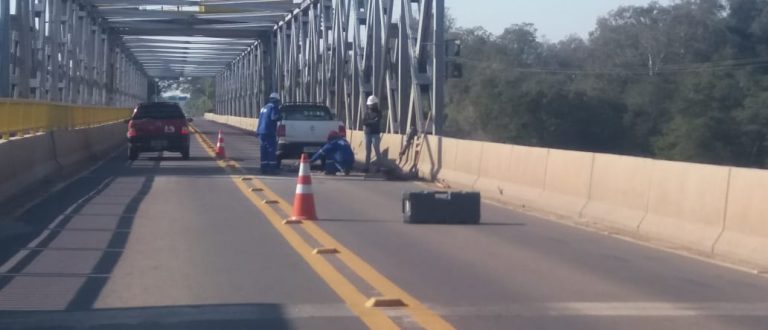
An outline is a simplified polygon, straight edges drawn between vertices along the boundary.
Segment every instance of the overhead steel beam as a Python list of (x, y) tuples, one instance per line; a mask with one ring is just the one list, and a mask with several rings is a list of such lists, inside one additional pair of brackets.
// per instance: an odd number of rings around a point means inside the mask
[(272, 29), (270, 28), (261, 29), (257, 28), (241, 29), (233, 29), (187, 28), (178, 28), (158, 30), (159, 29), (131, 28), (116, 29), (117, 33), (124, 36), (187, 36), (202, 37), (225, 38), (251, 38), (255, 39), (264, 37), (266, 33), (259, 33), (260, 31), (267, 32)]

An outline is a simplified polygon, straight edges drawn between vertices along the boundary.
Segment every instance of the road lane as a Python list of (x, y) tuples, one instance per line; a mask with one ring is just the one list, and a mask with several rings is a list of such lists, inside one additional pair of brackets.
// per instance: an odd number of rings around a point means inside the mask
[[(441, 313), (457, 327), (466, 329), (547, 328), (591, 329), (598, 328), (625, 329), (764, 329), (768, 319), (768, 282), (765, 278), (581, 229), (545, 220), (489, 204), (483, 204), (483, 226), (416, 226), (402, 224), (399, 199), (403, 191), (427, 189), (422, 184), (386, 182), (359, 176), (329, 178), (315, 174), (313, 182), (322, 228), (346, 246), (353, 250), (393, 281)], [(209, 122), (197, 122), (201, 130), (212, 133), (220, 129), (224, 130), (229, 154), (252, 173), (257, 173), (258, 160), (255, 156), (256, 139), (240, 130)], [(286, 201), (292, 201), (296, 174), (289, 170), (284, 175), (259, 178)]]
[[(257, 207), (250, 203), (232, 183), (230, 178), (197, 142), (192, 141), (192, 160), (184, 161), (174, 154), (145, 154), (136, 162), (126, 162), (122, 153), (71, 185), (83, 185), (93, 190), (66, 188), (62, 192), (79, 192), (81, 200), (39, 226), (22, 230), (25, 237), (13, 236), (14, 245), (4, 245), (4, 272), (0, 278), (0, 329), (53, 327), (72, 328), (163, 328), (174, 329), (235, 327), (330, 329), (359, 329), (365, 326), (277, 233)], [(55, 208), (58, 194), (53, 194), (28, 212), (39, 213), (39, 208)], [(93, 177), (103, 180), (97, 185), (85, 179)], [(29, 233), (37, 229), (38, 240)]]
[[(0, 270), (0, 329), (32, 329), (36, 328), (155, 329), (265, 328), (276, 329), (360, 329), (366, 325), (275, 229), (272, 222), (234, 180), (194, 141), (191, 161), (182, 161), (173, 154), (148, 154), (132, 164), (117, 156), (42, 201), (16, 221), (0, 223)], [(559, 328), (582, 329), (764, 329), (768, 321), (768, 281), (764, 278), (484, 203), (482, 226), (422, 226), (402, 224), (399, 199), (403, 191), (427, 189), (422, 184), (384, 181), (355, 174), (349, 178), (314, 175), (313, 184), (321, 219), (316, 225), (398, 287), (459, 329)], [(218, 128), (224, 132), (228, 154), (250, 173), (258, 173), (258, 141), (251, 133), (199, 119), (195, 124), (213, 141)], [(338, 257), (323, 257), (365, 296), (381, 294), (380, 286)], [(296, 170), (289, 165), (283, 175), (259, 177), (248, 185), (262, 182), (285, 201), (293, 201)], [(418, 321), (404, 308), (384, 311), (401, 328), (420, 328)], [(323, 243), (302, 228), (301, 237), (311, 246)]]

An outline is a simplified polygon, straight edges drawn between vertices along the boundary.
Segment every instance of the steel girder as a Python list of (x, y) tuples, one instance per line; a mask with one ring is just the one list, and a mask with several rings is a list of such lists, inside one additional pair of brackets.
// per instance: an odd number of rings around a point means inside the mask
[[(114, 31), (122, 36), (126, 45), (144, 66), (148, 74), (157, 77), (212, 76), (258, 40), (267, 37), (277, 23), (299, 5), (292, 0), (144, 0), (139, 1), (121, 0), (89, 0)], [(221, 60), (218, 64), (213, 60)]]
[(10, 97), (32, 99), (78, 104), (128, 106), (147, 99), (147, 86), (149, 79), (133, 56), (126, 50), (119, 37), (110, 30), (104, 19), (95, 13), (94, 9), (88, 2), (79, 0), (15, 0), (15, 12), (11, 17), (10, 74), (6, 76), (10, 82)]
[(285, 101), (319, 102), (328, 104), (350, 128), (360, 128), (361, 117), (365, 110), (365, 99), (370, 95), (377, 95), (387, 115), (386, 132), (403, 133), (412, 127), (421, 133), (439, 134), (443, 116), (443, 88), (445, 76), (444, 11), (444, 0), (307, 0), (274, 28), (270, 37), (261, 39), (231, 63), (216, 77), (217, 93), (216, 107), (220, 113), (231, 115), (251, 115), (272, 91), (278, 91)]
[[(13, 0), (16, 8), (14, 15), (3, 15), (7, 6), (0, 6), (0, 33), (10, 33), (9, 52), (0, 49), (0, 56), (10, 53), (11, 72), (0, 80), (0, 90), (8, 82), (12, 97), (90, 104), (129, 105), (147, 98), (149, 77), (207, 76), (220, 72), (216, 77), (216, 105), (221, 113), (252, 117), (271, 91), (279, 91), (286, 101), (324, 102), (333, 107), (350, 128), (359, 128), (366, 96), (373, 94), (379, 96), (387, 116), (387, 132), (400, 133), (412, 128), (424, 133), (439, 133), (442, 118), (444, 69), (443, 0), (306, 0), (299, 5), (287, 0), (155, 0), (139, 1), (105, 0)], [(168, 5), (180, 7), (166, 11)]]
[[(7, 94), (14, 97), (87, 104), (127, 105), (147, 99), (151, 77), (174, 78), (182, 76), (211, 76), (223, 69), (225, 65), (259, 39), (268, 38), (274, 26), (298, 5), (291, 0), (149, 0), (142, 1), (117, 0), (0, 0), (0, 60), (10, 65), (0, 67), (0, 97)], [(13, 15), (7, 14), (10, 6), (15, 8)], [(241, 101), (239, 108), (246, 107)]]

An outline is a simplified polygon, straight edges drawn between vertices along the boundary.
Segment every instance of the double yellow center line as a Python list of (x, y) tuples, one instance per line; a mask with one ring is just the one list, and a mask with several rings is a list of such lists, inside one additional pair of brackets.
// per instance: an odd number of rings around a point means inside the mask
[[(254, 177), (248, 177), (248, 180), (242, 180), (242, 175), (248, 174), (237, 162), (230, 160), (218, 160), (217, 163), (228, 171), (232, 180), (240, 190), (266, 217), (275, 228), (285, 239), (304, 259), (323, 280), (343, 299), (350, 310), (354, 313), (371, 329), (398, 329), (397, 324), (378, 307), (365, 307), (369, 299), (348, 279), (322, 255), (312, 253), (315, 248), (309, 245), (294, 228), (301, 228), (323, 247), (335, 248), (335, 253), (330, 257), (337, 257), (350, 269), (385, 297), (400, 299), (404, 305), (401, 309), (406, 311), (411, 318), (426, 329), (454, 329), (449, 323), (377, 271), (370, 265), (327, 233), (314, 222), (305, 221), (297, 225), (285, 225), (282, 220), (292, 213), (292, 206), (271, 190), (261, 181)], [(214, 145), (196, 127), (191, 126), (196, 137), (211, 157), (215, 158)], [(277, 203), (264, 203), (265, 200), (277, 201)]]

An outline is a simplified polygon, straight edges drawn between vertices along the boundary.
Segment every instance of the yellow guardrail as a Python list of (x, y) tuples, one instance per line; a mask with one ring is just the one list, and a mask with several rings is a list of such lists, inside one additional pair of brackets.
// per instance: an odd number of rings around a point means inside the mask
[(7, 139), (13, 136), (20, 136), (59, 129), (70, 129), (95, 126), (107, 123), (120, 121), (130, 117), (133, 109), (98, 106), (71, 105), (18, 99), (0, 99), (0, 139)]

